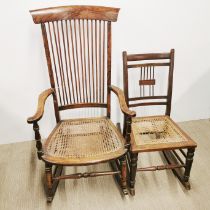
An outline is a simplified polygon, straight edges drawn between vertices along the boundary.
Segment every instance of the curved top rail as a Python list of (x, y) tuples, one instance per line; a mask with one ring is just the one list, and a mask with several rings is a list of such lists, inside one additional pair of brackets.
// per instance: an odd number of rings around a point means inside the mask
[(36, 24), (54, 21), (64, 20), (73, 19), (87, 19), (100, 20), (116, 22), (117, 21), (118, 13), (120, 9), (118, 8), (107, 7), (97, 6), (59, 6), (61, 7), (56, 7), (46, 8), (34, 10), (30, 10), (30, 12), (33, 18), (34, 23)]

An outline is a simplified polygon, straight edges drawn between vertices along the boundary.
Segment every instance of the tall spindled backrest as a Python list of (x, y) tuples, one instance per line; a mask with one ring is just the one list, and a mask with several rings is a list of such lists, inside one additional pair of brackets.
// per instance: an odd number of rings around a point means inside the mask
[[(127, 54), (127, 52), (123, 52), (123, 57), (124, 79), (124, 89), (126, 101), (128, 106), (131, 107), (159, 105), (166, 105), (166, 115), (170, 115), (171, 109), (172, 90), (173, 80), (174, 58), (174, 48), (168, 53), (163, 53), (141, 54)], [(165, 95), (155, 95), (155, 89), (156, 83), (158, 78), (156, 76), (157, 71), (164, 71), (164, 70), (168, 71), (167, 87), (167, 91)], [(139, 90), (138, 93), (140, 94), (134, 97), (129, 97), (129, 83), (132, 79), (131, 77), (129, 81), (129, 71), (139, 71), (139, 79), (137, 84), (132, 81), (132, 85), (137, 85), (139, 86)], [(166, 81), (160, 81), (159, 80), (160, 84)]]
[(118, 8), (91, 6), (64, 6), (30, 11), (35, 24), (41, 24), (43, 38), (49, 73), (51, 85), (56, 91), (54, 98), (54, 103), (57, 122), (59, 119), (59, 111), (72, 108), (89, 107), (102, 107), (107, 108), (107, 116), (110, 117), (110, 92), (108, 87), (111, 85), (111, 22), (116, 22), (119, 10)]

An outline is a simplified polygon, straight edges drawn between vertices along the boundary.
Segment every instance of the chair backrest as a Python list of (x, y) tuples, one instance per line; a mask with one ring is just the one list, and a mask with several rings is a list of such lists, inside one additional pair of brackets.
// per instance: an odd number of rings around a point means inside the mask
[(119, 9), (117, 8), (93, 6), (65, 6), (61, 7), (58, 7), (34, 10), (30, 11), (35, 24), (41, 24), (42, 33), (51, 85), (56, 91), (56, 94), (54, 98), (54, 103), (57, 120), (59, 117), (59, 111), (73, 108), (90, 107), (102, 107), (107, 108), (107, 116), (110, 116), (110, 92), (108, 88), (111, 84), (111, 22), (116, 22), (117, 20)]
[[(123, 55), (124, 81), (124, 91), (127, 104), (130, 107), (146, 106), (155, 105), (166, 105), (166, 115), (170, 115), (171, 109), (172, 90), (173, 80), (174, 58), (174, 48), (168, 53), (162, 53), (140, 54), (128, 54), (124, 50)], [(164, 83), (167, 83), (166, 88), (165, 94), (161, 95), (155, 95), (155, 86), (159, 81), (159, 85), (163, 85), (164, 81), (160, 80), (160, 77), (156, 76), (158, 72), (164, 71), (164, 70), (168, 71), (167, 81)], [(129, 97), (130, 93), (129, 92), (129, 82), (131, 82), (130, 85), (135, 86), (139, 86), (138, 93), (135, 97)], [(139, 71), (137, 80), (131, 77), (129, 81), (129, 74), (129, 73), (133, 71)]]

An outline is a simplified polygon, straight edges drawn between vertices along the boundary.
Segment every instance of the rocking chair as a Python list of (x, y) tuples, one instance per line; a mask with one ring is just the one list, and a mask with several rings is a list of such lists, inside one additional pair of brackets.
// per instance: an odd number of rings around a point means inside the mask
[[(152, 171), (168, 169), (172, 169), (173, 173), (177, 176), (186, 189), (190, 189), (189, 178), (195, 149), (197, 145), (170, 117), (172, 92), (174, 61), (174, 50), (171, 50), (170, 53), (137, 54), (127, 54), (127, 52), (123, 52), (124, 82), (124, 90), (126, 101), (128, 107), (138, 107), (139, 109), (143, 106), (166, 106), (166, 110), (165, 115), (144, 117), (136, 117), (132, 118), (125, 115), (124, 122), (124, 135), (129, 145), (130, 143), (130, 151), (128, 155), (128, 160), (130, 172), (129, 181), (131, 195), (135, 195), (135, 179), (137, 171)], [(169, 165), (150, 166), (141, 168), (137, 168), (138, 153), (151, 152), (154, 151), (162, 151)], [(138, 90), (138, 96), (134, 95), (131, 89), (134, 86), (135, 82), (133, 79), (129, 87), (129, 82), (128, 78), (131, 73), (138, 73), (139, 70), (139, 78), (136, 82), (140, 87)], [(157, 74), (162, 72), (166, 74), (167, 81), (165, 87), (165, 93), (160, 95), (155, 95), (155, 86), (159, 85), (159, 92), (163, 91), (164, 81), (160, 81), (161, 75)]]
[[(126, 104), (123, 91), (116, 87), (111, 85), (111, 23), (116, 22), (119, 10), (118, 8), (114, 8), (94, 6), (64, 6), (30, 11), (33, 18), (34, 23), (41, 25), (42, 34), (47, 62), (51, 88), (40, 94), (38, 102), (38, 106), (36, 114), (32, 117), (28, 118), (27, 122), (33, 125), (35, 136), (38, 158), (45, 162), (47, 202), (51, 202), (58, 186), (59, 180), (64, 179), (75, 179), (107, 175), (113, 175), (117, 176), (123, 193), (127, 195), (126, 180), (125, 141), (118, 129), (114, 125), (110, 119), (111, 105), (111, 90), (118, 96), (121, 110), (127, 117), (131, 117), (135, 116), (135, 112), (129, 110)], [(38, 122), (43, 117), (45, 101), (51, 94), (53, 98), (55, 115), (57, 125), (43, 144), (40, 136)], [(61, 120), (60, 113), (65, 110), (85, 107), (102, 108), (106, 109), (106, 116), (102, 117)], [(103, 162), (110, 162), (115, 165), (116, 171), (107, 171), (87, 173), (79, 173), (67, 175), (62, 175), (62, 170), (63, 166), (82, 166), (102, 163)]]

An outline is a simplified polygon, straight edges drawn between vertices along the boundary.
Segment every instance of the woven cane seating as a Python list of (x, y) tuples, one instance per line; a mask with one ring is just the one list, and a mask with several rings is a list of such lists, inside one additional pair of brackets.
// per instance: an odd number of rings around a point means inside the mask
[(54, 130), (49, 137), (44, 145), (44, 154), (42, 157), (45, 161), (52, 162), (56, 164), (63, 163), (72, 165), (93, 163), (114, 159), (121, 156), (125, 153), (124, 144), (124, 140), (122, 136), (111, 121), (110, 119), (103, 117), (105, 118), (99, 118), (77, 119), (70, 120), (60, 121)]
[[(165, 106), (165, 115), (161, 115), (145, 117), (124, 117), (124, 135), (130, 148), (130, 150), (127, 156), (130, 171), (129, 178), (130, 191), (132, 195), (135, 195), (135, 186), (136, 172), (141, 171), (154, 171), (158, 170), (171, 169), (186, 189), (190, 189), (189, 178), (193, 160), (194, 152), (197, 145), (170, 117), (171, 109), (174, 62), (174, 51), (173, 49), (168, 53), (158, 53), (136, 54), (127, 54), (127, 52), (123, 52), (124, 85), (124, 91), (127, 104), (129, 108), (137, 108), (153, 106)], [(138, 155), (144, 152), (154, 152), (157, 151), (161, 151), (165, 157), (168, 164), (142, 167), (137, 168)], [(135, 77), (129, 80), (131, 74), (135, 74)]]
[(131, 151), (145, 152), (146, 151), (160, 151), (164, 149), (170, 149), (185, 148), (189, 146), (196, 145), (186, 133), (181, 129), (177, 126), (177, 124), (168, 116), (164, 115), (162, 116), (141, 117), (137, 118), (137, 117), (132, 119), (132, 124), (131, 147)]
[[(120, 187), (124, 195), (128, 194), (127, 190), (126, 175), (127, 172), (125, 155), (127, 151), (124, 138), (111, 121), (111, 92), (117, 96), (119, 103), (119, 107), (124, 115), (130, 117), (135, 116), (135, 112), (128, 109), (125, 99), (123, 91), (115, 86), (111, 85), (111, 41), (112, 23), (117, 21), (119, 8), (92, 6), (60, 6), (30, 11), (35, 24), (39, 24), (41, 28), (47, 62), (51, 88), (48, 89), (41, 93), (39, 97), (37, 111), (34, 116), (28, 118), (27, 122), (33, 124), (38, 158), (45, 162), (45, 182), (47, 198), (48, 203), (52, 201), (60, 179), (76, 179), (108, 175), (112, 175), (116, 180)], [(49, 96), (53, 97), (55, 117), (57, 124), (55, 128), (45, 142), (42, 142), (38, 123), (44, 114), (45, 102)], [(64, 166), (85, 166), (98, 163), (106, 162), (110, 164), (112, 170), (106, 171), (89, 172), (70, 174), (62, 174), (62, 170)], [(73, 109), (80, 109), (79, 116), (72, 119), (63, 120), (60, 113)], [(94, 109), (100, 109), (101, 113), (105, 113), (97, 118), (81, 118), (87, 113), (85, 108)]]

